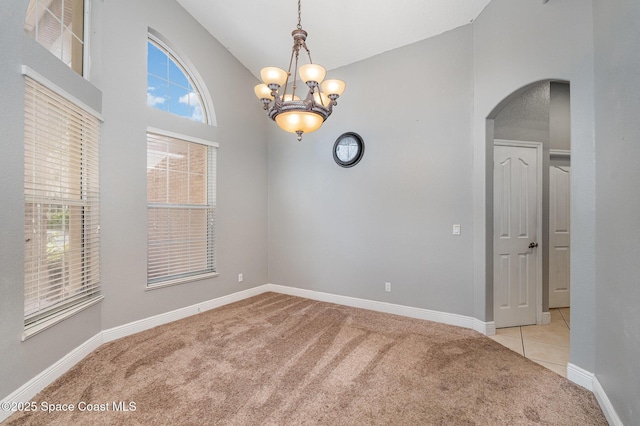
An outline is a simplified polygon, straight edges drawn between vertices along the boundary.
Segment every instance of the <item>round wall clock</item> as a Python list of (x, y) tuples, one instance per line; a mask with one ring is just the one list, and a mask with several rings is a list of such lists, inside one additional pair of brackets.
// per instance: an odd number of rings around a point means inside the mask
[(353, 166), (361, 160), (364, 152), (364, 144), (362, 138), (356, 133), (352, 132), (348, 132), (341, 135), (336, 141), (333, 148), (333, 156), (336, 163), (342, 167), (348, 168)]

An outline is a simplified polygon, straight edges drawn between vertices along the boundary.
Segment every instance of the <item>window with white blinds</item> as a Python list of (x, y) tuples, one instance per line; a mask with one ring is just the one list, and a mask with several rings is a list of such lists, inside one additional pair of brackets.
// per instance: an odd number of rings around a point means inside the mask
[(147, 132), (147, 186), (148, 208), (148, 287), (162, 286), (204, 278), (215, 275), (216, 271), (215, 258), (215, 180), (216, 146), (203, 141), (195, 142), (187, 138), (177, 137), (155, 132)]
[(79, 106), (25, 75), (25, 151), (24, 156), (25, 176), (25, 257), (24, 297), (25, 330), (51, 321), (100, 299), (99, 240), (99, 176), (98, 163), (99, 119)]

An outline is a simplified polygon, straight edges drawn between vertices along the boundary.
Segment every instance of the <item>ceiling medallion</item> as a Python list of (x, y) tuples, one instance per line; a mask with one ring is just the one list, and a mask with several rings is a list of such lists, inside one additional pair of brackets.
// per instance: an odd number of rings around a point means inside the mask
[[(334, 79), (325, 81), (326, 72), (325, 68), (312, 62), (310, 52), (306, 45), (307, 32), (302, 29), (301, 22), (301, 4), (298, 0), (298, 22), (297, 27), (292, 33), (294, 41), (288, 71), (275, 67), (266, 67), (261, 70), (261, 77), (264, 83), (255, 86), (254, 90), (257, 97), (261, 100), (271, 119), (275, 121), (280, 128), (288, 132), (297, 134), (300, 142), (304, 133), (309, 133), (317, 130), (330, 115), (338, 97), (344, 92), (346, 85), (345, 81)], [(296, 94), (298, 76), (306, 84), (309, 89), (303, 101)], [(299, 54), (301, 49), (307, 52), (309, 63), (298, 68)], [(287, 91), (291, 77), (291, 91)], [(291, 74), (292, 66), (294, 74)]]

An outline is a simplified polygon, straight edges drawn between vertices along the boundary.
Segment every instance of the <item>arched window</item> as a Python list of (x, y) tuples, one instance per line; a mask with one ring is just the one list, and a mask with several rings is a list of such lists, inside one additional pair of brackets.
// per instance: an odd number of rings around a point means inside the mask
[(213, 124), (203, 98), (203, 93), (192, 74), (180, 59), (162, 42), (150, 34), (148, 41), (148, 73), (147, 96), (147, 105), (176, 115), (207, 124)]

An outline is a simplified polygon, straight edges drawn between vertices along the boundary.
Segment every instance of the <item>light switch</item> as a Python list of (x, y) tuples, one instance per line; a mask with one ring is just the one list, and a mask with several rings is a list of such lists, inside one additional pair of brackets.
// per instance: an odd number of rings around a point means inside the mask
[(460, 235), (461, 233), (461, 225), (459, 224), (454, 224), (453, 227), (453, 235)]

